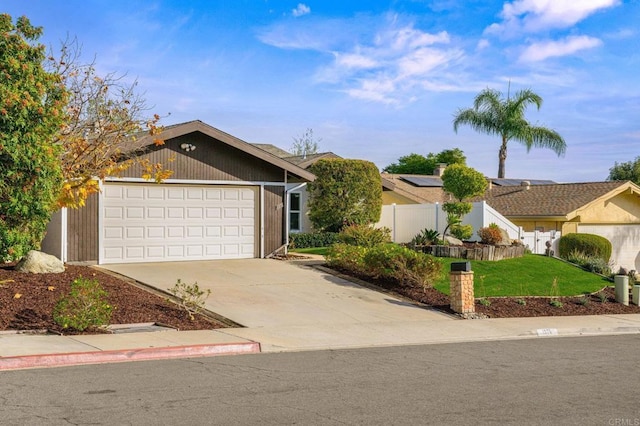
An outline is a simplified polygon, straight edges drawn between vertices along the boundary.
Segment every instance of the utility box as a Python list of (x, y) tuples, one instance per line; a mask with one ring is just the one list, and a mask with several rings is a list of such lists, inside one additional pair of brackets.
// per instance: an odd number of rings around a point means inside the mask
[(626, 275), (617, 275), (614, 277), (615, 287), (615, 291), (616, 301), (627, 306), (629, 305), (629, 283), (628, 285), (629, 277)]
[(451, 267), (450, 271), (453, 272), (471, 272), (471, 265), (469, 261), (465, 262), (455, 262), (451, 263)]
[(640, 306), (640, 285), (634, 285), (632, 291), (632, 303), (636, 305)]

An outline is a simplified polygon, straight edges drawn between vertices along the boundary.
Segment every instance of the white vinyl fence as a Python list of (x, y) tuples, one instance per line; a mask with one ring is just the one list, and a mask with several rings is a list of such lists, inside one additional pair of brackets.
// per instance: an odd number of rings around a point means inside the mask
[[(383, 205), (381, 217), (375, 227), (386, 227), (391, 230), (393, 242), (406, 243), (424, 229), (433, 229), (442, 234), (447, 225), (446, 214), (440, 204)], [(464, 217), (462, 223), (472, 225), (473, 233), (471, 240), (478, 241), (477, 231), (481, 228), (486, 227), (493, 223), (506, 230), (511, 239), (520, 239), (534, 254), (545, 254), (546, 242), (551, 241), (553, 251), (558, 254), (558, 243), (561, 233), (556, 231), (542, 232), (538, 231), (524, 232), (522, 228), (512, 223), (494, 209), (487, 205), (485, 201), (473, 203), (473, 210)]]

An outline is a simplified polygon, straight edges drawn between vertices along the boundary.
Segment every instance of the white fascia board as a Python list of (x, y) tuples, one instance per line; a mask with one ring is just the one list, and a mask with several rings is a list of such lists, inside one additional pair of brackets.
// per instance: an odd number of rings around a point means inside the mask
[[(267, 186), (286, 186), (286, 182), (246, 181), (211, 180), (173, 179), (166, 179), (159, 183), (160, 184), (189, 184), (212, 185), (224, 185), (247, 186), (258, 186), (262, 185)], [(155, 181), (152, 181), (141, 178), (129, 177), (120, 178), (114, 177), (107, 177), (104, 182), (111, 183), (141, 183), (158, 184)]]

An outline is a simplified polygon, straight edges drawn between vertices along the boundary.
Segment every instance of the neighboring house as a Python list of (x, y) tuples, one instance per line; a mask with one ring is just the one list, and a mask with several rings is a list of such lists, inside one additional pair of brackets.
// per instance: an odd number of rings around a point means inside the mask
[[(640, 270), (640, 187), (630, 182), (605, 182), (560, 184), (547, 180), (499, 179), (491, 178), (485, 195), (470, 201), (484, 201), (488, 205), (515, 225), (520, 227), (526, 232), (534, 231), (547, 232), (560, 231), (562, 236), (571, 233), (589, 233), (603, 236), (611, 242), (613, 248), (612, 259), (614, 267), (623, 266), (628, 269)], [(442, 189), (442, 179), (438, 176), (412, 175), (392, 175), (382, 173), (383, 177), (395, 184), (394, 194), (396, 198), (392, 200), (387, 194), (383, 194), (384, 205), (403, 204), (443, 203), (449, 198)], [(421, 229), (414, 229), (416, 234)]]
[(522, 227), (526, 231), (561, 231), (563, 236), (572, 233), (588, 233), (603, 236), (611, 242), (613, 247), (612, 259), (616, 265), (621, 265), (629, 269), (640, 270), (640, 187), (631, 182), (617, 182), (572, 183), (547, 185), (529, 185), (525, 182), (518, 186), (504, 187), (492, 186), (481, 199), (515, 224)]
[[(394, 185), (393, 189), (388, 190), (383, 192), (383, 205), (398, 204), (443, 203), (450, 200), (451, 196), (444, 191), (441, 177), (446, 165), (439, 165), (436, 169), (434, 175), (396, 174), (382, 173), (381, 175), (384, 180)], [(489, 181), (493, 187), (500, 187), (520, 185), (522, 181), (521, 179), (503, 179), (491, 178)], [(556, 182), (548, 180), (529, 180), (531, 185), (551, 184)]]
[(140, 155), (154, 163), (161, 163), (174, 172), (172, 176), (160, 184), (144, 181), (137, 166), (127, 170), (121, 178), (108, 178), (101, 182), (102, 192), (89, 198), (85, 207), (78, 209), (63, 209), (53, 217), (42, 249), (68, 262), (121, 263), (264, 257), (281, 249), (288, 241), (287, 223), (291, 220), (286, 213), (290, 190), (315, 179), (311, 173), (292, 163), (199, 121), (192, 121), (166, 127), (158, 137), (164, 140), (164, 145), (154, 146), (152, 136), (146, 136), (138, 141), (146, 148)]

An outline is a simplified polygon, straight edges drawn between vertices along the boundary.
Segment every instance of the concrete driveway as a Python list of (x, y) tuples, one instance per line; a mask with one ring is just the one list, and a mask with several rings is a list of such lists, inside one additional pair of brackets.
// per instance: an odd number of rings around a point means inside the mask
[(113, 271), (162, 290), (172, 287), (178, 278), (187, 283), (197, 282), (202, 289), (211, 289), (211, 295), (205, 303), (208, 309), (243, 325), (245, 329), (230, 329), (229, 333), (284, 349), (296, 349), (395, 344), (407, 344), (406, 333), (416, 334), (416, 326), (432, 329), (439, 323), (452, 321), (452, 317), (439, 312), (415, 306), (385, 294), (374, 291), (300, 263), (266, 259), (198, 261), (102, 265), (101, 268)]

